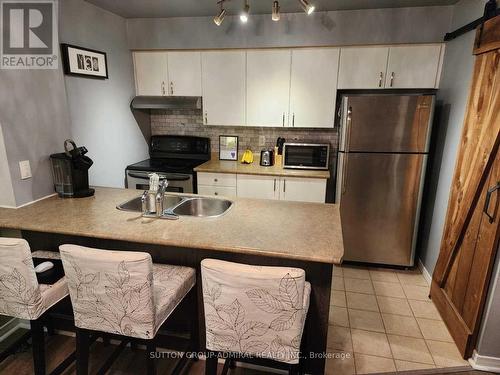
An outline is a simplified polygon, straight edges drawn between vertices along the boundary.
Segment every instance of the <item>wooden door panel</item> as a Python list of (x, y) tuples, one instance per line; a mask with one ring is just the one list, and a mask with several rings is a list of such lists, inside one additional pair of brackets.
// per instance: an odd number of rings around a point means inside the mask
[(435, 268), (434, 277), (438, 277), (437, 281), (442, 287), (448, 276), (454, 256), (454, 251), (462, 238), (461, 234), (466, 223), (470, 221), (474, 204), (478, 197), (479, 185), (484, 182), (486, 166), (493, 149), (498, 140), (500, 130), (498, 92), (498, 81), (495, 85), (495, 78), (498, 73), (499, 51), (493, 51), (486, 54), (478, 56), (474, 70), (474, 76), (471, 94), (469, 100), (464, 130), (462, 134), (462, 146), (458, 155), (448, 209), (440, 256)]
[[(458, 154), (439, 257), (434, 271), (431, 289), (431, 295), (464, 358), (471, 356), (479, 329), (500, 235), (500, 221), (498, 209), (500, 203), (499, 190), (494, 192), (490, 189), (500, 183), (500, 80), (499, 73), (500, 51), (492, 48), (489, 41), (489, 46), (479, 43), (485, 52), (476, 57), (473, 80), (466, 113), (461, 146)], [(491, 221), (484, 211), (486, 199), (489, 189), (491, 194), (490, 211), (494, 217)], [(485, 35), (489, 35), (488, 20), (485, 26)]]

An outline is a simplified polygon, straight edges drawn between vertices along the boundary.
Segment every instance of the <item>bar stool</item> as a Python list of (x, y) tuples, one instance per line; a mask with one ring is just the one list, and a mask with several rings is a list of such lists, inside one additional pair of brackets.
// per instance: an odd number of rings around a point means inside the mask
[[(139, 252), (100, 250), (73, 245), (61, 245), (60, 251), (67, 280), (75, 318), (77, 345), (77, 375), (88, 374), (89, 347), (95, 336), (106, 332), (123, 340), (97, 373), (105, 373), (127, 343), (142, 343), (146, 346), (147, 362), (147, 373), (152, 375), (156, 372), (154, 356), (149, 354), (156, 350), (155, 336), (162, 325), (195, 285), (195, 270), (191, 268), (159, 264), (153, 264), (151, 257), (148, 253)], [(179, 372), (185, 364), (186, 355), (174, 368), (174, 373)]]
[(218, 358), (222, 353), (226, 358), (223, 374), (226, 374), (233, 361), (256, 362), (269, 366), (287, 369), (290, 374), (300, 373), (300, 352), (302, 337), (310, 299), (311, 286), (305, 279), (305, 270), (293, 268), (254, 266), (210, 259), (204, 259), (201, 263), (202, 286), (206, 329), (206, 346), (207, 350), (206, 375), (216, 375)]
[[(31, 253), (29, 245), (24, 239), (10, 238), (0, 238), (0, 314), (10, 316), (15, 318), (29, 320), (31, 328), (29, 334), (16, 342), (12, 347), (6, 350), (0, 359), (2, 361), (15, 350), (13, 346), (17, 346), (31, 335), (32, 341), (34, 373), (38, 375), (46, 374), (45, 341), (44, 329), (49, 310), (68, 295), (68, 288), (64, 276), (52, 285), (38, 283), (32, 257), (38, 253), (43, 256), (46, 252), (37, 252)], [(51, 374), (61, 374), (74, 360), (76, 353), (72, 353), (53, 370)], [(50, 252), (50, 258), (57, 259), (57, 253)]]

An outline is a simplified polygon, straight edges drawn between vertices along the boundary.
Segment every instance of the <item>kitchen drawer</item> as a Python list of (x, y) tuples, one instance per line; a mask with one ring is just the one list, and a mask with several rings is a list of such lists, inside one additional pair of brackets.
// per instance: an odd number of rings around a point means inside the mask
[(198, 185), (198, 194), (203, 195), (212, 195), (219, 196), (232, 197), (236, 197), (237, 193), (236, 187), (218, 186), (217, 186)]
[(209, 173), (205, 172), (198, 172), (198, 185), (213, 186), (217, 186), (236, 187), (236, 174)]

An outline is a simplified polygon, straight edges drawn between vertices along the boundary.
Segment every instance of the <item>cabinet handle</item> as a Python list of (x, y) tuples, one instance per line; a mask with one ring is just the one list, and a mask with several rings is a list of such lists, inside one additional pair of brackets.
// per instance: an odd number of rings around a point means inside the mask
[(390, 83), (390, 87), (393, 87), (393, 84), (395, 76), (394, 72), (391, 73)]
[(218, 179), (216, 178), (214, 178), (214, 182), (218, 182)]
[(273, 191), (276, 191), (276, 179), (274, 179), (274, 187)]
[(282, 124), (284, 128), (285, 125), (285, 112), (283, 112), (282, 119)]
[(492, 223), (494, 222), (497, 210), (495, 208), (495, 212), (493, 214), (489, 214), (489, 207), (492, 193), (500, 189), (500, 180), (496, 185), (490, 188), (487, 192), (484, 209), (483, 210), (489, 219), (489, 222)]
[(218, 194), (218, 192), (213, 192), (215, 193), (213, 194), (217, 196)]
[(204, 117), (205, 121), (205, 124), (208, 124), (208, 115), (206, 110), (205, 112), (205, 119)]
[(286, 190), (286, 181), (287, 180), (283, 179), (283, 191), (285, 194)]
[(292, 127), (294, 127), (295, 115), (295, 113), (293, 113), (292, 120)]
[(174, 94), (173, 83), (171, 80), (170, 85), (170, 94), (173, 95)]
[(384, 72), (380, 72), (379, 79), (379, 84), (378, 86), (379, 88), (382, 87), (383, 73)]
[(166, 82), (162, 81), (161, 89), (162, 93), (162, 95), (165, 95), (165, 83)]

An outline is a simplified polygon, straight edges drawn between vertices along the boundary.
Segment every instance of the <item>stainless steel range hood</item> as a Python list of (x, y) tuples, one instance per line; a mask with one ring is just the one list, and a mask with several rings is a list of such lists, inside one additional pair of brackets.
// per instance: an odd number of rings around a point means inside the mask
[(130, 105), (131, 109), (139, 109), (143, 110), (154, 109), (201, 109), (201, 97), (194, 97), (172, 96), (136, 96), (132, 101)]

